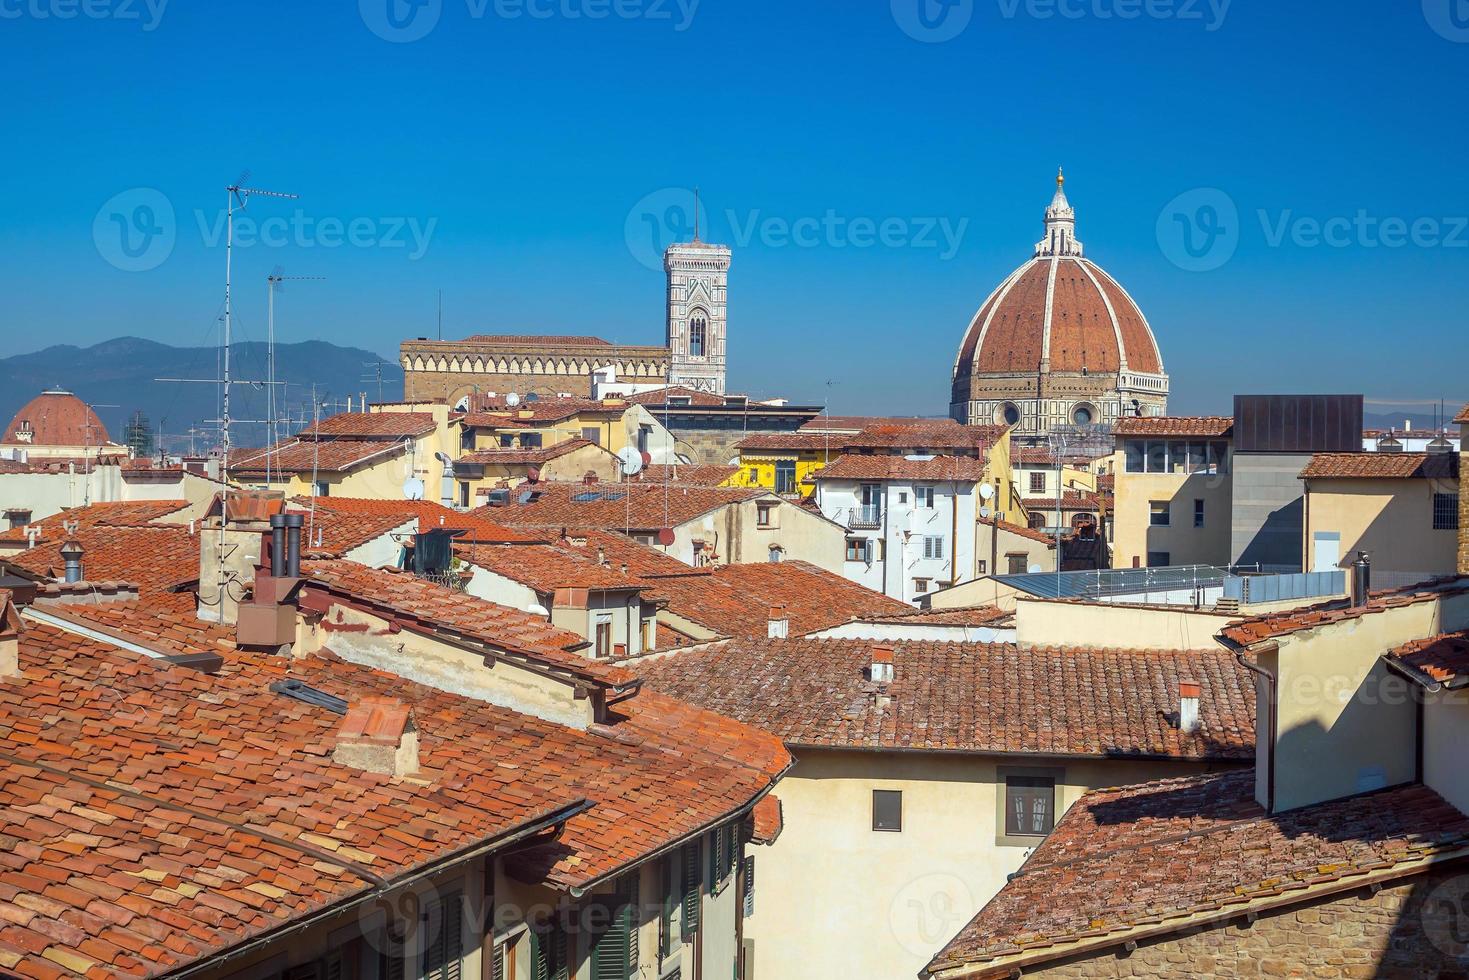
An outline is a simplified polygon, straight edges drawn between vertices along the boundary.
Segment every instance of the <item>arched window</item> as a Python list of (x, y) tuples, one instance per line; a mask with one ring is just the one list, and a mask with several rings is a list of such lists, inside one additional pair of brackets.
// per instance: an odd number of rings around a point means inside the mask
[(701, 310), (695, 310), (690, 319), (689, 342), (688, 351), (691, 357), (705, 357), (707, 344), (707, 314)]

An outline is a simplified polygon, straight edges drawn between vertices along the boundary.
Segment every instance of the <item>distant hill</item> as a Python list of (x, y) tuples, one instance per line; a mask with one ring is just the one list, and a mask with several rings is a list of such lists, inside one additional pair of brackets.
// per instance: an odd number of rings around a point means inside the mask
[[(63, 345), (0, 359), (0, 425), (7, 424), (17, 410), (47, 387), (62, 387), (94, 405), (114, 441), (123, 441), (124, 426), (134, 411), (142, 410), (155, 433), (162, 423), (168, 450), (188, 450), (190, 428), (198, 429), (193, 446), (201, 452), (216, 442), (220, 384), (164, 383), (155, 378), (218, 378), (218, 348), (179, 348), (135, 337), (122, 337), (85, 348)], [(347, 399), (366, 391), (369, 401), (380, 398), (374, 363), (380, 359), (374, 352), (317, 341), (277, 345), (276, 378), (286, 383), (278, 400), (292, 420), (310, 419), (313, 382), (318, 400), (330, 402), (323, 412), (341, 411)], [(231, 347), (232, 376), (238, 379), (261, 380), (266, 376), (266, 346), (262, 343), (241, 343)], [(233, 385), (231, 418), (243, 420), (265, 419), (267, 408), (264, 388)], [(241, 421), (232, 425), (232, 442), (237, 446), (264, 445), (265, 425)], [(382, 399), (401, 399), (403, 373), (391, 358), (383, 366)], [(287, 432), (301, 427), (292, 423)]]

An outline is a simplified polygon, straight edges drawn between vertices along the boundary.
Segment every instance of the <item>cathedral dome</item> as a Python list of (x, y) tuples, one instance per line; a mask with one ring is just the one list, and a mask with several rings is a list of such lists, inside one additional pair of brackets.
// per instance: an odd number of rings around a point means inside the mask
[(1149, 414), (1155, 398), (1133, 398), (1133, 394), (1166, 395), (1167, 381), (1159, 348), (1148, 321), (1126, 290), (1097, 264), (1084, 257), (1083, 244), (1075, 238), (1075, 213), (1066, 198), (1063, 177), (1058, 176), (1056, 193), (1046, 213), (1045, 236), (1036, 246), (1033, 257), (1013, 272), (987, 298), (969, 324), (954, 367), (952, 403), (957, 418), (973, 423), (1004, 422), (1016, 424), (1027, 414), (1017, 400), (1068, 402), (1065, 407), (1036, 405), (1030, 432), (1040, 434), (1055, 423), (1103, 423), (1123, 414)]
[(19, 410), (0, 438), (0, 445), (73, 447), (100, 446), (110, 442), (109, 434), (96, 413), (79, 398), (70, 392), (53, 389), (39, 394)]

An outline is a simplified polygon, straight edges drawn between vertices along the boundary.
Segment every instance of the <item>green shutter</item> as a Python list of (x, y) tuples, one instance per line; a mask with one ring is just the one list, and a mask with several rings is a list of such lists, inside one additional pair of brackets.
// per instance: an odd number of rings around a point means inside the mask
[(456, 893), (452, 893), (430, 905), (424, 917), (427, 928), (427, 939), (423, 953), (423, 965), (422, 976), (425, 980), (460, 980), (462, 971), (463, 941), (462, 930), (463, 926), (462, 897)]
[(570, 966), (570, 959), (568, 953), (568, 934), (559, 922), (553, 925), (550, 940), (551, 980), (569, 980)]
[(754, 899), (755, 889), (755, 859), (752, 855), (743, 859), (744, 893), (744, 915), (748, 917), (753, 916), (755, 909)]
[(700, 920), (701, 887), (700, 876), (700, 844), (696, 841), (686, 846), (684, 853), (683, 882), (684, 895), (683, 902), (683, 933), (686, 940), (690, 940), (699, 928)]
[(628, 887), (628, 901), (627, 905), (629, 922), (628, 957), (630, 972), (636, 972), (639, 964), (639, 927), (641, 919), (640, 908), (640, 881), (641, 869), (635, 869), (631, 872)]
[[(548, 934), (532, 929), (528, 933), (532, 966), (532, 973), (534, 980), (550, 980), (551, 967), (550, 960), (550, 947)], [(497, 949), (495, 962), (496, 974), (494, 980), (499, 980), (503, 957)]]
[(662, 895), (660, 915), (659, 946), (660, 961), (665, 960), (672, 956), (675, 949), (674, 931), (676, 922), (676, 912), (680, 898), (679, 869), (678, 862), (671, 856), (666, 856), (661, 863)]
[(633, 967), (635, 918), (633, 908), (625, 895), (618, 895), (611, 898), (611, 903), (605, 906), (610, 921), (606, 930), (594, 938), (591, 953), (591, 980), (629, 980)]

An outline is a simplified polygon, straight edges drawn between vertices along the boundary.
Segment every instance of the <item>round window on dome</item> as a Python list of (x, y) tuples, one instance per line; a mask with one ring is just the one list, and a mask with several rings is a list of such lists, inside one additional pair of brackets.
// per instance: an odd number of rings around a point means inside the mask
[(1021, 414), (1019, 408), (1012, 403), (1007, 403), (1000, 408), (1000, 415), (1004, 423), (1010, 425), (1018, 424), (1021, 418)]
[(1072, 420), (1075, 425), (1091, 425), (1095, 420), (1095, 411), (1093, 407), (1086, 404), (1076, 406), (1072, 413)]

